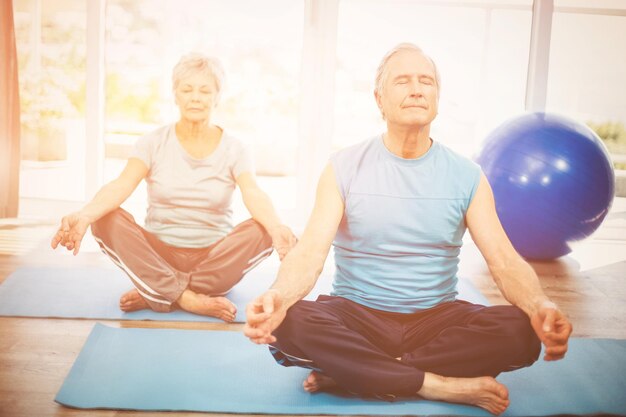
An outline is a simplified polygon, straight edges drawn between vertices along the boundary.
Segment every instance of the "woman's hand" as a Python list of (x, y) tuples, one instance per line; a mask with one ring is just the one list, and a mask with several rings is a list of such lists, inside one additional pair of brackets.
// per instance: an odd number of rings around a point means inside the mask
[(268, 232), (272, 239), (273, 245), (277, 252), (281, 261), (286, 255), (296, 244), (298, 240), (289, 227), (282, 224), (271, 228)]
[(67, 215), (62, 218), (60, 227), (57, 232), (53, 237), (51, 243), (51, 248), (56, 249), (60, 243), (60, 245), (66, 247), (69, 251), (73, 250), (74, 255), (78, 254), (82, 240), (91, 222), (90, 218), (78, 212)]

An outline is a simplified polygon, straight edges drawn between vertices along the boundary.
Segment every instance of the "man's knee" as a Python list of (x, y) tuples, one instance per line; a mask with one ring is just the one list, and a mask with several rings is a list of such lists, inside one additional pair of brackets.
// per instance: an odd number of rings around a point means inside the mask
[(330, 325), (336, 324), (337, 319), (329, 312), (323, 310), (318, 303), (311, 301), (299, 301), (289, 309), (282, 323), (273, 333), (277, 340), (271, 345), (270, 351), (277, 362), (284, 366), (297, 366), (315, 370), (318, 369), (316, 363), (304, 352), (312, 345), (316, 344), (315, 340), (309, 339), (324, 333), (324, 327)]
[(279, 327), (274, 332), (274, 334), (279, 341), (292, 339), (295, 335), (299, 333), (299, 330), (307, 325), (309, 321), (308, 319), (309, 313), (314, 313), (315, 309), (314, 302), (301, 300), (294, 304), (287, 312), (285, 317)]
[(306, 338), (320, 334), (325, 326), (336, 324), (337, 318), (329, 312), (323, 310), (317, 302), (302, 300), (293, 305), (287, 312), (285, 318), (279, 327), (274, 331), (274, 335), (277, 339), (277, 343), (281, 346), (286, 348), (299, 345), (301, 343), (306, 343)]
[(507, 346), (506, 348), (519, 363), (515, 366), (527, 366), (535, 362), (539, 355), (541, 348), (541, 343), (533, 329), (528, 316), (521, 309), (508, 305), (505, 309), (502, 324), (503, 339)]

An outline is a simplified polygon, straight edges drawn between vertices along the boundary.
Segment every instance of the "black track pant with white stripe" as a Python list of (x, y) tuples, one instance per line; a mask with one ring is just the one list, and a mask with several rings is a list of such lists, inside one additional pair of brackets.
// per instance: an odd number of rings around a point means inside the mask
[(244, 275), (272, 253), (272, 241), (269, 235), (259, 223), (250, 219), (238, 225), (225, 237), (205, 248), (182, 248), (168, 245), (137, 224), (129, 213), (119, 207), (91, 225), (92, 234), (105, 254), (128, 275), (132, 283), (151, 308), (156, 311), (166, 312), (171, 310), (173, 304), (187, 287), (194, 292), (209, 295), (223, 295), (242, 279)]
[(387, 312), (366, 307), (345, 298), (321, 295), (316, 301), (299, 301), (289, 309), (283, 322), (273, 333), (278, 340), (269, 348), (277, 362), (284, 366), (299, 366), (319, 371), (330, 377), (343, 389), (356, 394), (391, 399), (397, 396), (414, 396), (422, 386), (425, 372), (451, 377), (468, 377), (491, 376), (530, 365), (536, 361), (542, 346), (533, 330), (527, 315), (517, 307), (504, 305), (487, 307), (459, 300), (444, 303), (429, 309), (410, 314)]

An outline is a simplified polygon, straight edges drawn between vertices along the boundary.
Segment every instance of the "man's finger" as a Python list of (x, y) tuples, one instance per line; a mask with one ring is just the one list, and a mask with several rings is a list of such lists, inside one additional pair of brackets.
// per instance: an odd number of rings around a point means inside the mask
[(561, 344), (567, 341), (569, 337), (569, 331), (566, 329), (555, 329), (557, 330), (550, 333), (545, 334), (545, 338), (550, 341), (552, 342), (556, 342), (559, 344)]
[(556, 345), (554, 346), (546, 347), (546, 348), (545, 352), (551, 356), (556, 355), (564, 355), (567, 351), (569, 346), (565, 345)]
[(263, 337), (259, 338), (252, 339), (253, 342), (259, 344), (267, 344), (274, 343), (276, 342), (276, 338), (270, 335), (270, 336)]
[(274, 311), (274, 297), (269, 293), (268, 293), (264, 295), (263, 300), (263, 309), (266, 314), (271, 315)]
[(262, 334), (257, 334), (256, 330), (257, 331), (261, 329), (248, 329), (248, 334), (250, 334), (249, 339), (253, 342), (257, 344), (263, 344), (274, 343), (276, 340), (276, 338), (270, 334), (264, 331), (261, 331)]
[(554, 327), (555, 321), (555, 315), (556, 311), (552, 309), (548, 309), (545, 314), (545, 318), (544, 318), (542, 326), (542, 330), (547, 333), (552, 332), (555, 326)]
[(547, 361), (555, 361), (560, 360), (564, 358), (565, 354), (557, 355), (553, 355), (545, 353), (544, 360)]
[(244, 329), (244, 335), (249, 338), (252, 339), (258, 339), (266, 337), (268, 332), (266, 330), (259, 328), (249, 327), (249, 326), (245, 328)]
[(254, 314), (264, 313), (263, 304), (263, 295), (260, 296), (256, 297), (253, 301), (248, 304), (248, 310)]
[(272, 335), (270, 333), (270, 335), (264, 338), (263, 340), (263, 344), (269, 344), (274, 343), (276, 342), (276, 338)]
[(557, 332), (560, 334), (564, 334), (567, 338), (570, 336), (573, 330), (573, 326), (572, 325), (567, 319), (563, 317), (559, 317), (556, 321), (556, 326), (558, 330)]
[(256, 328), (251, 326), (250, 324), (246, 322), (244, 325), (243, 332), (243, 333), (246, 337), (250, 337), (253, 336), (254, 332), (255, 329), (256, 331)]
[(263, 312), (257, 313), (253, 311), (247, 311), (246, 313), (247, 315), (247, 319), (246, 317), (247, 322), (251, 325), (256, 326), (262, 323), (263, 323), (269, 319), (271, 315), (267, 313)]

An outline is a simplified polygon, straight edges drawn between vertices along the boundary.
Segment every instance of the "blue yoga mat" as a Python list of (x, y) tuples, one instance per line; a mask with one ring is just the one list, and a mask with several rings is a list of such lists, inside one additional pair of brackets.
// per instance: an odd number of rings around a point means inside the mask
[[(121, 270), (112, 268), (71, 268), (25, 267), (15, 271), (0, 286), (0, 316), (44, 317), (131, 320), (190, 321), (221, 321), (216, 319), (177, 310), (167, 313), (158, 313), (148, 309), (127, 313), (119, 310), (119, 299), (122, 294), (132, 288), (131, 282)], [(246, 275), (243, 279), (227, 296), (237, 307), (236, 322), (245, 322), (245, 308), (250, 301), (270, 287), (276, 276), (278, 265), (266, 264), (257, 268)], [(459, 279), (459, 298), (485, 305), (489, 304), (484, 296), (468, 282)], [(325, 271), (320, 277), (316, 286), (306, 298), (315, 299), (320, 294), (328, 294), (332, 287), (332, 271)]]
[[(300, 385), (309, 371), (299, 368), (285, 368), (276, 364), (265, 346), (254, 345), (239, 332), (154, 329), (112, 328), (97, 323), (54, 400), (69, 407), (143, 410), (198, 411), (222, 413), (271, 414), (408, 415), (454, 415), (487, 416), (491, 414), (477, 407), (414, 399), (403, 399), (392, 403), (324, 393), (307, 394)], [(497, 378), (509, 388), (511, 405), (504, 415), (517, 416), (543, 416), (559, 414), (626, 414), (626, 340), (573, 339), (566, 359), (556, 362), (539, 361), (531, 367), (504, 374)]]

